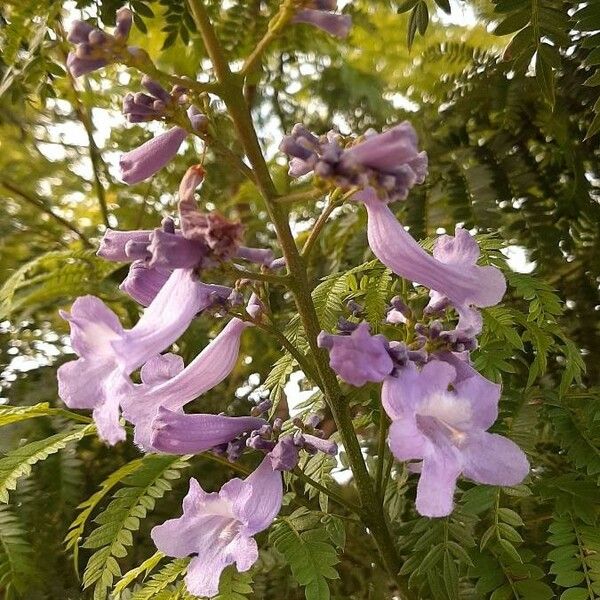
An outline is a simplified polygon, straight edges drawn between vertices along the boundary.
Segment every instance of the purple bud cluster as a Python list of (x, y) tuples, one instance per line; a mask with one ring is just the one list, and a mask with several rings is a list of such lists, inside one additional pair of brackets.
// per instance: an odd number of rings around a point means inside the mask
[(76, 49), (68, 54), (67, 67), (73, 76), (77, 77), (101, 68), (114, 61), (123, 54), (141, 52), (136, 48), (127, 48), (126, 44), (132, 24), (132, 14), (130, 10), (124, 7), (116, 12), (116, 27), (113, 35), (108, 34), (101, 30), (83, 21), (75, 20), (68, 35), (68, 40), (76, 45)]
[(415, 185), (423, 182), (427, 173), (427, 153), (418, 151), (416, 131), (408, 122), (404, 122), (381, 134), (371, 129), (362, 138), (346, 144), (341, 135), (333, 131), (328, 132), (325, 136), (317, 137), (301, 124), (295, 125), (290, 135), (284, 137), (280, 145), (280, 150), (291, 157), (289, 173), (292, 177), (299, 177), (313, 171), (316, 176), (346, 190), (353, 188), (373, 188), (379, 197), (387, 201), (402, 200), (406, 198), (410, 189)]

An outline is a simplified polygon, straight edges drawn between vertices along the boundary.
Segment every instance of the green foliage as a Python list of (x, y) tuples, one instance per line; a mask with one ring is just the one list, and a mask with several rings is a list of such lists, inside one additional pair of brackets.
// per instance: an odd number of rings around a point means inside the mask
[(190, 559), (179, 559), (169, 562), (156, 573), (150, 577), (149, 581), (139, 590), (134, 593), (131, 600), (153, 600), (158, 597), (158, 594), (163, 591), (171, 584), (184, 575), (187, 569)]
[(22, 525), (17, 517), (9, 507), (0, 505), (0, 587), (3, 591), (5, 600), (11, 600), (29, 589), (39, 587), (37, 567), (33, 561), (33, 552)]
[(600, 585), (600, 566), (598, 562), (598, 556), (600, 552), (600, 538), (598, 534), (598, 528), (583, 524), (575, 516), (568, 514), (562, 515), (553, 515), (553, 521), (549, 528), (548, 543), (554, 547), (548, 554), (548, 559), (551, 563), (550, 572), (554, 577), (554, 584), (565, 590), (560, 595), (562, 600), (593, 599), (598, 596)]
[(112, 502), (93, 520), (99, 525), (86, 539), (82, 547), (95, 551), (89, 559), (83, 577), (84, 588), (94, 585), (94, 599), (105, 599), (115, 577), (121, 577), (121, 572), (117, 559), (127, 556), (127, 547), (133, 545), (133, 533), (139, 529), (141, 520), (154, 508), (156, 501), (172, 488), (173, 482), (181, 476), (181, 471), (190, 465), (187, 461), (178, 457), (154, 455), (147, 455), (140, 461), (136, 470), (126, 475), (121, 481), (123, 485), (113, 496)]
[(16, 489), (18, 478), (27, 477), (31, 472), (33, 465), (44, 460), (49, 456), (65, 448), (70, 444), (77, 442), (86, 436), (96, 432), (95, 425), (76, 426), (61, 433), (53, 435), (41, 440), (31, 442), (10, 452), (0, 460), (0, 501), (7, 503), (9, 498), (9, 491)]
[(281, 517), (271, 529), (269, 536), (270, 542), (285, 558), (291, 569), (294, 579), (305, 588), (306, 600), (329, 600), (330, 594), (327, 579), (338, 579), (338, 573), (333, 567), (337, 564), (338, 560), (335, 549), (331, 544), (335, 539), (326, 528), (319, 527), (320, 516), (303, 509), (299, 509), (287, 517)]

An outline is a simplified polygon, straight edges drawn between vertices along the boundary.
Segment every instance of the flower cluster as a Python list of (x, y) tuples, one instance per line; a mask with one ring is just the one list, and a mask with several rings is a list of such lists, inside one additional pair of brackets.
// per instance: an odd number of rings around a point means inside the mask
[[(432, 256), (426, 252), (401, 225), (373, 187), (368, 186), (355, 195), (355, 199), (365, 205), (368, 217), (368, 241), (373, 253), (398, 276), (430, 289), (430, 300), (424, 310), (422, 323), (401, 297), (392, 299), (385, 322), (402, 329), (402, 339), (412, 339), (409, 344), (371, 333), (369, 323), (341, 320), (338, 334), (321, 332), (318, 344), (329, 351), (331, 366), (341, 379), (354, 386), (361, 386), (368, 382), (383, 382), (381, 396), (383, 407), (392, 421), (388, 440), (391, 451), (398, 460), (410, 462), (411, 470), (421, 473), (417, 490), (416, 508), (423, 516), (438, 517), (448, 515), (452, 510), (455, 485), (460, 474), (476, 482), (494, 485), (517, 485), (527, 475), (529, 467), (526, 457), (514, 442), (499, 435), (486, 432), (497, 419), (500, 387), (481, 376), (470, 364), (468, 352), (475, 348), (483, 323), (478, 308), (497, 304), (505, 292), (505, 278), (496, 267), (476, 265), (480, 252), (477, 242), (466, 229), (456, 228), (455, 236), (443, 235), (436, 240)], [(452, 308), (458, 318), (455, 327), (446, 331), (438, 318)], [(353, 315), (360, 317), (361, 312), (355, 301), (350, 308)]]
[[(71, 408), (92, 409), (99, 436), (110, 445), (126, 439), (125, 421), (130, 424), (135, 444), (144, 452), (191, 454), (210, 451), (236, 461), (247, 448), (261, 453), (261, 464), (245, 480), (231, 479), (216, 493), (206, 493), (194, 478), (183, 502), (183, 515), (152, 529), (152, 537), (159, 551), (174, 557), (192, 556), (185, 582), (192, 595), (216, 596), (222, 570), (233, 562), (241, 572), (250, 568), (259, 556), (254, 536), (268, 527), (281, 508), (283, 492), (282, 472), (296, 469), (302, 453), (337, 455), (337, 445), (319, 428), (322, 416), (314, 414), (285, 423), (264, 399), (244, 415), (186, 412), (190, 405), (227, 378), (237, 364), (243, 332), (263, 321), (265, 306), (253, 290), (242, 308), (245, 283), (238, 280), (234, 287), (201, 281), (215, 268), (241, 259), (271, 270), (283, 265), (270, 249), (243, 246), (244, 226), (216, 212), (200, 212), (194, 194), (204, 177), (204, 169), (197, 165), (188, 168), (179, 186), (178, 223), (168, 216), (154, 230), (106, 231), (97, 254), (107, 260), (131, 263), (121, 288), (146, 309), (132, 328), (124, 329), (117, 315), (96, 296), (79, 297), (63, 316), (71, 326), (71, 345), (77, 357), (58, 369), (59, 396)], [(408, 234), (388, 207), (389, 202), (406, 198), (413, 185), (423, 183), (427, 170), (427, 155), (418, 149), (417, 133), (407, 121), (381, 133), (371, 131), (353, 141), (332, 132), (319, 138), (300, 124), (281, 142), (281, 149), (290, 156), (290, 175), (297, 177), (313, 172), (318, 183), (353, 191), (353, 201), (364, 204), (368, 217), (367, 236), (374, 255), (398, 276), (430, 289), (428, 305), (417, 315), (400, 296), (391, 300), (386, 319), (387, 330), (403, 331), (402, 340), (381, 334), (373, 335), (357, 302), (348, 304), (353, 319), (340, 319), (338, 333), (321, 332), (316, 343), (329, 352), (330, 365), (340, 378), (353, 386), (382, 382), (381, 403), (392, 422), (388, 441), (393, 455), (420, 473), (416, 506), (422, 515), (443, 516), (451, 512), (456, 481), (461, 474), (481, 484), (510, 485), (520, 482), (528, 472), (527, 458), (512, 441), (487, 431), (497, 418), (500, 387), (475, 372), (468, 359), (483, 325), (478, 308), (498, 304), (506, 290), (503, 274), (495, 267), (478, 265), (479, 247), (467, 230), (457, 228), (454, 236), (439, 236), (431, 256)], [(135, 183), (150, 177), (171, 160), (188, 134), (207, 131), (208, 119), (191, 104), (186, 89), (176, 86), (169, 92), (147, 76), (141, 82), (146, 91), (125, 96), (122, 110), (132, 124), (156, 120), (175, 123), (171, 129), (121, 157), (124, 182)], [(132, 13), (121, 8), (113, 36), (77, 20), (68, 38), (78, 45), (68, 60), (73, 75), (84, 74), (135, 52), (126, 46)], [(218, 335), (186, 366), (181, 356), (168, 351), (195, 319), (208, 315), (214, 318), (233, 313)], [(334, 0), (315, 0), (295, 12), (294, 21), (312, 24), (340, 37), (348, 34), (351, 17), (333, 14)], [(455, 311), (456, 327), (445, 330), (441, 321), (449, 309)]]
[(69, 53), (67, 60), (67, 66), (71, 74), (76, 77), (95, 71), (128, 54), (134, 56), (142, 50), (134, 47), (127, 47), (127, 41), (132, 24), (133, 15), (129, 9), (123, 7), (116, 12), (116, 26), (113, 36), (80, 20), (74, 21), (68, 35), (68, 40), (76, 45), (75, 50)]
[(317, 137), (301, 124), (296, 124), (291, 133), (281, 141), (280, 150), (291, 157), (289, 173), (292, 177), (298, 177), (313, 172), (319, 178), (330, 181), (336, 186), (343, 189), (366, 188), (388, 201), (405, 199), (413, 185), (423, 183), (427, 172), (427, 153), (418, 151), (416, 132), (410, 123), (404, 122), (382, 133), (370, 130), (360, 139), (346, 143), (339, 133), (331, 131), (324, 136)]

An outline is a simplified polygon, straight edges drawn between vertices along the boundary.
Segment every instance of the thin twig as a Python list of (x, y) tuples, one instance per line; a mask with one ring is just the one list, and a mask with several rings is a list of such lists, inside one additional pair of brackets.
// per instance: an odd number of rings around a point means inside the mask
[(74, 225), (66, 219), (56, 213), (49, 207), (45, 203), (41, 198), (33, 195), (29, 192), (24, 191), (13, 183), (4, 180), (0, 180), (0, 185), (18, 196), (23, 200), (46, 214), (64, 227), (70, 230), (80, 238), (85, 247), (91, 248), (92, 245), (88, 238)]

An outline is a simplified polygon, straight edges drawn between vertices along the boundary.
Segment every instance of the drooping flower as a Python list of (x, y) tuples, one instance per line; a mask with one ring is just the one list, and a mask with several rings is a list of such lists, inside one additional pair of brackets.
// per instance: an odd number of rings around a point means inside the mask
[[(372, 251), (379, 260), (399, 276), (427, 287), (445, 296), (456, 306), (466, 307), (473, 305), (480, 307), (492, 306), (498, 303), (504, 294), (506, 287), (505, 279), (500, 270), (492, 266), (477, 266), (476, 261), (478, 254), (478, 246), (467, 230), (456, 228), (455, 239), (445, 235), (445, 240), (433, 256), (426, 252), (401, 225), (388, 207), (380, 201), (373, 189), (366, 189), (353, 197), (364, 203), (368, 214), (368, 241)], [(459, 249), (469, 247), (469, 253), (465, 256)]]
[(61, 316), (69, 321), (71, 329), (71, 344), (79, 358), (64, 364), (58, 370), (58, 382), (59, 396), (71, 408), (92, 408), (100, 437), (112, 444), (125, 438), (125, 433), (119, 422), (119, 406), (123, 390), (130, 382), (128, 376), (155, 355), (161, 352), (179, 338), (196, 314), (213, 302), (212, 287), (196, 280), (192, 272), (188, 270), (177, 270), (171, 276), (135, 326), (127, 331), (122, 327), (117, 316), (99, 299), (93, 296), (80, 297), (74, 302), (70, 314), (61, 310)]
[(159, 281), (161, 273), (168, 272), (174, 269), (187, 268), (202, 269), (212, 267), (221, 262), (237, 258), (267, 266), (275, 263), (272, 251), (268, 249), (246, 247), (241, 245), (243, 228), (239, 222), (229, 220), (215, 212), (203, 213), (198, 210), (193, 192), (203, 179), (204, 172), (199, 165), (190, 167), (182, 179), (179, 192), (179, 209), (181, 229), (177, 230), (172, 219), (164, 218), (161, 229), (120, 232), (107, 229), (96, 254), (108, 260), (132, 262), (143, 260), (148, 268), (145, 272), (139, 265), (132, 267), (131, 278), (135, 276), (141, 279), (140, 286), (150, 289)]
[(348, 189), (355, 187), (375, 189), (383, 201), (392, 201), (406, 198), (410, 189), (415, 185), (423, 182), (427, 173), (427, 156), (425, 152), (419, 152), (417, 135), (411, 124), (405, 121), (382, 133), (371, 130), (366, 133), (363, 139), (348, 147), (343, 147), (341, 136), (330, 131), (326, 136), (317, 137), (300, 124), (295, 125), (290, 135), (284, 137), (279, 149), (291, 157), (289, 173), (295, 178), (313, 171), (319, 177), (329, 180), (342, 189)]
[(281, 474), (272, 468), (269, 459), (265, 458), (256, 470), (244, 480), (236, 478), (224, 484), (219, 493), (206, 493), (195, 479), (190, 479), (190, 489), (183, 502), (183, 513), (181, 517), (169, 520), (153, 529), (151, 535), (158, 549), (169, 556), (176, 557), (194, 556), (189, 565), (185, 580), (188, 591), (192, 594), (210, 598), (218, 593), (220, 575), (226, 566), (234, 563), (239, 572), (247, 571), (258, 559), (258, 549), (253, 536), (270, 526), (281, 507), (283, 490)]
[[(458, 314), (458, 322), (454, 330), (445, 332), (441, 335), (456, 342), (465, 343), (475, 338), (482, 330), (482, 318), (480, 312), (467, 304), (461, 304), (453, 301), (445, 295), (433, 289), (430, 293), (430, 300), (425, 310), (425, 314), (435, 314), (452, 305)], [(444, 264), (453, 265), (462, 268), (466, 265), (469, 269), (475, 266), (480, 255), (480, 250), (476, 240), (464, 229), (456, 227), (455, 236), (442, 235), (438, 237), (434, 246), (433, 255), (435, 259)]]
[[(189, 130), (178, 125), (161, 134), (156, 136), (135, 149), (122, 155), (119, 161), (123, 181), (129, 185), (138, 183), (149, 178), (169, 163), (176, 155), (181, 145), (188, 135)], [(166, 118), (177, 112), (180, 100), (185, 99), (178, 89), (170, 94), (157, 83), (145, 77), (143, 84), (154, 95), (142, 94), (130, 94), (124, 98), (124, 111), (129, 121), (134, 123)], [(192, 106), (187, 111), (190, 129), (197, 131), (205, 131), (208, 121), (206, 116), (200, 113), (196, 107)]]
[(421, 461), (416, 504), (417, 511), (424, 516), (435, 517), (447, 516), (452, 511), (455, 486), (460, 475), (479, 483), (506, 486), (516, 485), (525, 478), (529, 470), (529, 464), (524, 454), (516, 444), (507, 438), (486, 432), (497, 418), (500, 387), (484, 378), (465, 362), (447, 353), (442, 360), (432, 360), (420, 370), (410, 363), (385, 380), (382, 389), (382, 404), (392, 421), (388, 441), (392, 452), (399, 461)]
[(193, 454), (203, 452), (236, 439), (240, 434), (258, 429), (267, 422), (263, 419), (249, 416), (229, 416), (209, 414), (187, 414), (172, 411), (160, 406), (157, 415), (152, 423), (153, 436), (151, 444), (152, 448), (161, 452), (176, 454)]
[(394, 363), (389, 353), (389, 341), (382, 335), (371, 335), (368, 323), (362, 321), (350, 335), (333, 335), (322, 331), (318, 338), (318, 346), (329, 350), (331, 367), (343, 380), (352, 385), (359, 387), (368, 382), (380, 382), (394, 369)]
[(352, 19), (350, 15), (337, 14), (333, 12), (336, 8), (337, 4), (336, 0), (312, 0), (306, 7), (298, 10), (293, 18), (293, 22), (298, 23), (304, 23), (312, 25), (335, 37), (344, 38), (348, 36), (352, 23)]
[(83, 21), (78, 20), (74, 21), (68, 35), (68, 40), (76, 45), (75, 50), (70, 52), (67, 58), (67, 66), (74, 78), (101, 68), (114, 61), (123, 54), (130, 52), (136, 52), (135, 48), (127, 48), (126, 44), (133, 18), (131, 11), (124, 7), (116, 12), (116, 27), (113, 35), (108, 34), (99, 29), (94, 27)]
[[(188, 415), (181, 413), (184, 406), (221, 382), (231, 373), (238, 359), (241, 335), (252, 323), (234, 317), (187, 367), (183, 368), (183, 360), (171, 354), (155, 357), (145, 365), (141, 372), (142, 384), (131, 383), (122, 391), (120, 400), (124, 417), (134, 425), (134, 441), (143, 449), (182, 454), (193, 452), (201, 452), (218, 444), (210, 444), (214, 434), (203, 428), (203, 422), (199, 415)], [(253, 316), (258, 315), (259, 308), (253, 296), (246, 310)], [(231, 422), (221, 421), (221, 425), (239, 427), (244, 421)], [(255, 430), (259, 420), (245, 422)], [(216, 426), (220, 420), (210, 419), (212, 425)], [(248, 430), (243, 426), (242, 431)]]

